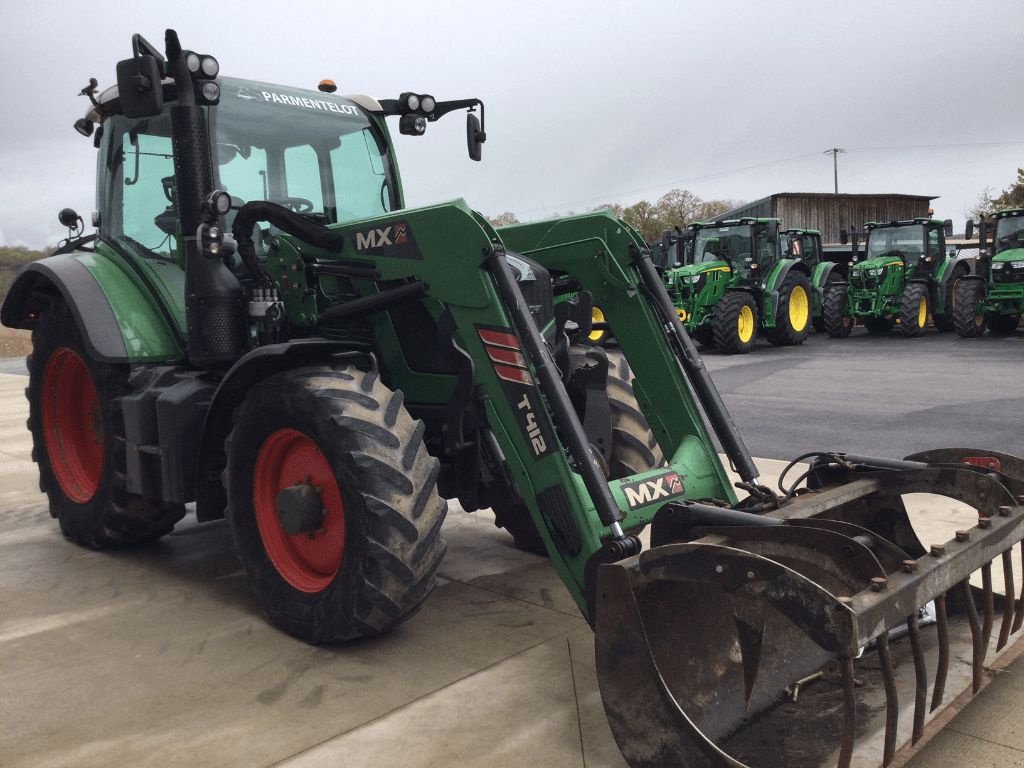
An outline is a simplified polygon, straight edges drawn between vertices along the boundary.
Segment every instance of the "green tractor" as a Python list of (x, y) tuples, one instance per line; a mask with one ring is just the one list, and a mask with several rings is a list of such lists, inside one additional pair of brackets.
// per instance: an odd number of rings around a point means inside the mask
[(872, 222), (866, 225), (867, 240), (863, 260), (857, 257), (861, 233), (842, 231), (841, 242), (851, 242), (855, 256), (846, 281), (835, 280), (826, 287), (822, 318), (826, 329), (831, 337), (847, 337), (857, 322), (861, 322), (871, 334), (885, 334), (896, 326), (904, 337), (920, 336), (931, 316), (939, 332), (953, 331), (955, 297), (958, 284), (973, 272), (973, 258), (946, 251), (945, 238), (952, 235), (952, 222), (923, 218), (905, 221), (895, 221), (883, 224)]
[[(954, 327), (961, 337), (978, 337), (987, 329), (996, 336), (1016, 332), (1024, 306), (1024, 209), (1009, 209), (994, 213), (994, 227), (985, 219), (978, 225), (981, 253), (978, 258), (977, 274), (961, 280), (957, 287), (954, 309)], [(967, 221), (967, 239), (973, 235), (974, 221)], [(988, 245), (988, 236), (991, 231), (993, 241)]]
[(811, 326), (812, 298), (810, 266), (800, 259), (780, 251), (779, 219), (742, 219), (691, 224), (688, 228), (693, 239), (691, 263), (664, 271), (664, 280), (681, 319), (690, 333), (702, 344), (730, 354), (747, 353), (752, 350), (759, 330), (775, 345), (799, 345), (806, 339)]
[(847, 266), (846, 262), (827, 258), (823, 250), (820, 230), (790, 228), (780, 233), (780, 249), (785, 258), (798, 259), (809, 268), (812, 291), (812, 323), (814, 330), (820, 333), (825, 331), (823, 315), (824, 297), (829, 283), (838, 280), (845, 280)]
[[(3, 324), (33, 331), (28, 388), (33, 454), (53, 514), (68, 540), (95, 549), (142, 544), (170, 532), (193, 501), (198, 521), (227, 517), (244, 570), (270, 622), (300, 640), (323, 644), (379, 634), (410, 618), (431, 592), (445, 552), (442, 529), (449, 498), (470, 511), (494, 506), (511, 531), (537, 538), (594, 631), (598, 678), (612, 730), (629, 765), (738, 766), (730, 741), (750, 724), (798, 723), (803, 757), (834, 747), (805, 734), (839, 742), (839, 765), (849, 766), (856, 736), (879, 727), (888, 761), (897, 742), (898, 702), (867, 704), (855, 682), (860, 649), (874, 642), (888, 660), (888, 632), (934, 598), (951, 643), (970, 637), (978, 683), (989, 642), (954, 610), (975, 604), (967, 578), (1001, 555), (1008, 569), (1011, 548), (1024, 538), (1024, 461), (989, 451), (950, 448), (897, 460), (824, 452), (807, 457), (809, 493), (766, 489), (636, 231), (604, 212), (496, 229), (462, 201), (406, 209), (387, 117), (412, 137), (449, 111), (466, 109), (469, 154), (480, 159), (484, 105), (477, 99), (441, 101), (417, 92), (379, 101), (221, 77), (216, 59), (184, 49), (169, 29), (164, 54), (136, 35), (132, 57), (117, 64), (117, 87), (102, 92), (77, 126), (98, 148), (96, 235), (82, 236), (74, 212), (61, 214), (73, 231), (57, 254), (22, 268), (0, 309)], [(919, 491), (947, 494), (978, 508), (979, 526), (929, 553), (914, 533), (900, 494)], [(839, 685), (779, 706), (787, 687), (834, 665)], [(597, 303), (616, 330), (617, 350), (583, 345)], [(923, 661), (916, 652), (915, 739), (924, 720)], [(741, 478), (739, 498), (716, 451), (716, 438)], [(771, 225), (745, 224), (747, 242), (760, 246)], [(936, 669), (935, 701), (944, 701), (948, 656)], [(896, 673), (885, 663), (871, 678), (894, 690)], [(727, 252), (737, 271), (754, 269), (737, 246)], [(762, 764), (784, 764), (759, 745)], [(1000, 632), (1000, 650), (1023, 616)], [(652, 546), (645, 549), (636, 533), (647, 526)]]

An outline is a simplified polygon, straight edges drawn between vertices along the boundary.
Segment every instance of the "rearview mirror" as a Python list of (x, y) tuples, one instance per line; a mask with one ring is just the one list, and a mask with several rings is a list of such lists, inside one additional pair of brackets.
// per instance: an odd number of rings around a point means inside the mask
[(845, 228), (840, 230), (840, 243), (844, 245), (849, 244), (849, 232)]
[(481, 129), (480, 121), (474, 113), (471, 112), (467, 114), (467, 146), (470, 159), (477, 161), (481, 161), (482, 149), (482, 144), (486, 139), (486, 135)]
[(123, 114), (129, 118), (135, 118), (159, 115), (163, 105), (162, 74), (159, 59), (149, 55), (140, 55), (130, 59), (119, 61), (116, 67), (119, 98)]
[(975, 225), (973, 220), (968, 219), (966, 223), (965, 230), (965, 239), (969, 240), (973, 238)]
[(943, 223), (943, 229), (945, 237), (952, 237), (953, 233), (953, 224), (951, 219), (946, 219)]

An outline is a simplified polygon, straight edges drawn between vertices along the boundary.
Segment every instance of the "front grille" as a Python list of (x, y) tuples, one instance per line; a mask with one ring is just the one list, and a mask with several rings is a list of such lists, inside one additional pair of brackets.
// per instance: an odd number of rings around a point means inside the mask
[(878, 283), (878, 277), (861, 274), (856, 274), (851, 277), (851, 285), (858, 288), (865, 288), (869, 289), (877, 287)]
[(1000, 270), (993, 270), (993, 282), (998, 283), (1020, 283), (1024, 282), (1024, 270), (1011, 270), (1004, 269)]

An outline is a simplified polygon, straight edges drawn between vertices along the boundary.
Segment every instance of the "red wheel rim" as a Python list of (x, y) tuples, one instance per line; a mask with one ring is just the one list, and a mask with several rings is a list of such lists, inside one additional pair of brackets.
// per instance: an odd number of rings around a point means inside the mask
[(82, 358), (70, 348), (60, 348), (54, 352), (47, 363), (43, 376), (42, 399), (43, 435), (51, 469), (64, 494), (75, 503), (83, 504), (93, 499), (103, 475), (104, 441), (102, 415), (98, 394), (91, 376)]
[[(329, 463), (314, 441), (298, 430), (287, 428), (275, 431), (267, 438), (260, 449), (254, 469), (253, 494), (257, 526), (266, 552), (279, 575), (297, 590), (309, 593), (319, 592), (328, 586), (338, 573), (343, 559), (345, 542), (345, 524), (344, 507), (339, 486)], [(281, 525), (277, 513), (277, 495), (283, 489), (306, 482), (318, 489), (326, 514), (320, 529), (312, 533), (289, 535)]]

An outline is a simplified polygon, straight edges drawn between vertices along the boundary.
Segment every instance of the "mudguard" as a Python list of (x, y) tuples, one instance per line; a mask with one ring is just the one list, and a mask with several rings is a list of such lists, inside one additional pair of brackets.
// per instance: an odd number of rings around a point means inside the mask
[(51, 299), (59, 296), (69, 306), (90, 356), (103, 363), (122, 363), (179, 360), (182, 356), (181, 347), (171, 326), (142, 286), (111, 260), (95, 253), (79, 252), (53, 256), (25, 265), (18, 272), (0, 311), (0, 322), (11, 328), (32, 329), (39, 314)]

